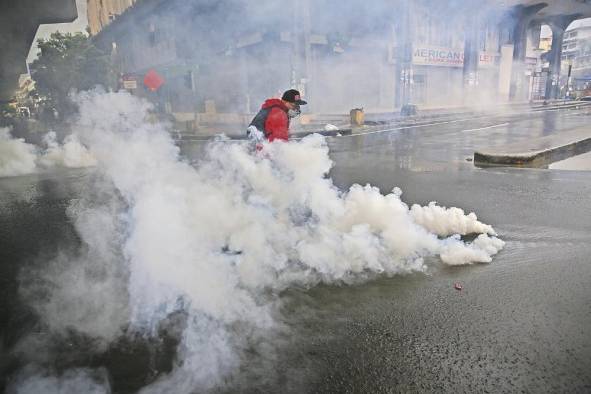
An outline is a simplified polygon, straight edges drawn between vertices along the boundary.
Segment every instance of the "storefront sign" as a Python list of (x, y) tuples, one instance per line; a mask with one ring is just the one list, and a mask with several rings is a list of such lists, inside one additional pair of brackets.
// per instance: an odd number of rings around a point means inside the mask
[[(463, 67), (464, 61), (464, 51), (456, 49), (442, 47), (424, 46), (419, 46), (414, 49), (413, 54), (413, 64), (418, 65), (453, 67)], [(479, 52), (479, 67), (493, 67), (497, 65), (499, 54), (492, 52)]]
[(493, 67), (497, 65), (497, 61), (499, 56), (497, 53), (491, 52), (480, 52), (479, 57), (479, 67), (483, 67), (487, 68), (489, 67)]
[(122, 76), (122, 84), (124, 89), (132, 90), (137, 89), (137, 80), (135, 76), (127, 74)]
[(130, 81), (123, 81), (123, 85), (124, 89), (132, 90), (137, 89), (137, 81), (133, 80), (128, 80)]
[(463, 67), (464, 54), (463, 51), (443, 47), (419, 46), (414, 49), (413, 54), (413, 64), (418, 65), (440, 66), (453, 67)]

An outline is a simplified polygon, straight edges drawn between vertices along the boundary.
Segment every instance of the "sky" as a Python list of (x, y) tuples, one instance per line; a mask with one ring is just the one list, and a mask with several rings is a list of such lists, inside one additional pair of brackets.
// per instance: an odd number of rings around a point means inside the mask
[(33, 62), (36, 58), (38, 53), (37, 40), (41, 38), (48, 38), (51, 33), (58, 31), (65, 33), (69, 32), (71, 33), (80, 32), (84, 32), (88, 23), (87, 20), (87, 0), (76, 0), (76, 2), (78, 13), (78, 17), (74, 22), (68, 23), (51, 24), (41, 25), (37, 31), (34, 42), (27, 58), (27, 63)]
[[(591, 26), (591, 18), (584, 18), (586, 19), (582, 19), (572, 22), (567, 28), (567, 30), (573, 30), (571, 29), (587, 26)], [(547, 25), (542, 25), (541, 38), (551, 37), (552, 33), (550, 27)]]

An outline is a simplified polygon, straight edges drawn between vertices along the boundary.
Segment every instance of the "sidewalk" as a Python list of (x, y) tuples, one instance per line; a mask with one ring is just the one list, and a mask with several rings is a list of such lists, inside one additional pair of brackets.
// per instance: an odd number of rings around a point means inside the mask
[(481, 166), (498, 165), (534, 167), (540, 167), (556, 161), (591, 151), (591, 126), (587, 127), (582, 127), (552, 135), (479, 151), (474, 152), (474, 163)]
[(480, 107), (474, 106), (434, 107), (420, 109), (415, 116), (401, 116), (399, 110), (391, 112), (365, 112), (365, 125), (352, 128), (348, 114), (316, 114), (309, 124), (295, 126), (292, 135), (299, 137), (314, 132), (325, 134), (322, 130), (326, 124), (332, 124), (339, 128), (339, 134), (351, 133), (361, 134), (372, 129), (377, 126), (398, 126), (402, 127), (411, 125), (416, 126), (431, 122), (452, 119), (459, 117), (472, 117), (484, 115), (514, 115), (557, 109), (573, 109), (591, 105), (591, 102), (555, 100), (546, 103), (540, 102), (520, 102), (502, 103)]
[[(362, 134), (373, 131), (382, 127), (397, 127), (418, 126), (436, 121), (443, 121), (460, 117), (474, 117), (484, 115), (503, 115), (512, 116), (527, 113), (532, 113), (545, 110), (577, 108), (583, 106), (590, 106), (591, 102), (569, 102), (558, 101), (545, 104), (539, 103), (506, 103), (490, 106), (485, 110), (472, 107), (459, 107), (420, 109), (418, 114), (414, 116), (401, 116), (399, 112), (379, 113), (365, 113), (365, 124), (361, 126), (351, 127), (349, 114), (315, 114), (309, 123), (292, 125), (290, 137), (297, 139), (313, 133), (317, 133), (327, 136), (332, 136), (352, 134)], [(229, 139), (238, 140), (245, 139), (244, 127), (235, 127), (226, 131), (214, 126), (215, 133), (178, 133), (177, 139), (185, 141), (198, 140), (207, 140), (212, 138), (221, 131), (225, 131)], [(328, 124), (336, 126), (337, 130), (326, 131), (324, 127)]]
[[(585, 102), (557, 100), (546, 104), (540, 102), (532, 103), (507, 103), (491, 106), (485, 111), (467, 107), (444, 108), (424, 110), (413, 116), (402, 116), (398, 113), (365, 113), (365, 125), (352, 127), (349, 122), (349, 118), (344, 116), (340, 122), (333, 118), (337, 115), (324, 115), (325, 118), (318, 117), (317, 122), (298, 128), (290, 135), (294, 138), (299, 138), (312, 133), (319, 133), (328, 136), (354, 134), (362, 134), (375, 131), (381, 127), (402, 127), (427, 125), (433, 122), (437, 122), (458, 119), (462, 117), (470, 118), (485, 115), (512, 116), (549, 110), (576, 109), (587, 106), (591, 106), (591, 102)], [(327, 123), (335, 124), (338, 130), (328, 132), (323, 130), (323, 126)]]

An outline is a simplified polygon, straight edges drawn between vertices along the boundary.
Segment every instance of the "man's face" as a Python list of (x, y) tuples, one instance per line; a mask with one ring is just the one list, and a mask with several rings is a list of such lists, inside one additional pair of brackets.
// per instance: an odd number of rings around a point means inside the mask
[(286, 102), (286, 105), (288, 109), (288, 114), (289, 118), (294, 118), (300, 115), (301, 113), (300, 107), (298, 104), (289, 102)]

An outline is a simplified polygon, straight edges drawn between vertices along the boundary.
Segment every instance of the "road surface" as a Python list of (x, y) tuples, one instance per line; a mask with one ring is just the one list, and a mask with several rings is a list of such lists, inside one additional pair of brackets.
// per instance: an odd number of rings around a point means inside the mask
[[(357, 286), (319, 286), (308, 290), (292, 289), (282, 293), (284, 330), (270, 340), (272, 357), (263, 352), (247, 352), (237, 378), (216, 392), (386, 392), (591, 392), (591, 290), (591, 172), (510, 168), (478, 168), (469, 160), (476, 149), (542, 136), (589, 124), (591, 116), (588, 110), (537, 113), (515, 117), (501, 116), (443, 120), (429, 125), (332, 138), (328, 141), (335, 164), (330, 176), (342, 190), (354, 183), (377, 185), (385, 194), (397, 186), (402, 189), (404, 202), (425, 204), (431, 201), (476, 212), (481, 221), (492, 225), (507, 245), (489, 264), (448, 268), (433, 258), (428, 273), (383, 278)], [(2, 343), (0, 365), (3, 385), (31, 360), (18, 351), (19, 340), (36, 331), (36, 318), (18, 299), (18, 274), (39, 256), (57, 254), (60, 248), (74, 246), (78, 241), (64, 210), (93, 179), (87, 171), (69, 171), (42, 175), (0, 179), (0, 314)], [(60, 367), (103, 366), (108, 371), (113, 392), (134, 392), (153, 379), (156, 373), (170, 369), (174, 354), (149, 350), (150, 345), (121, 342), (101, 354), (89, 354), (87, 348), (75, 342), (57, 343), (47, 362)], [(199, 146), (184, 147), (184, 152), (199, 152)], [(463, 285), (462, 292), (452, 288), (456, 281)]]

